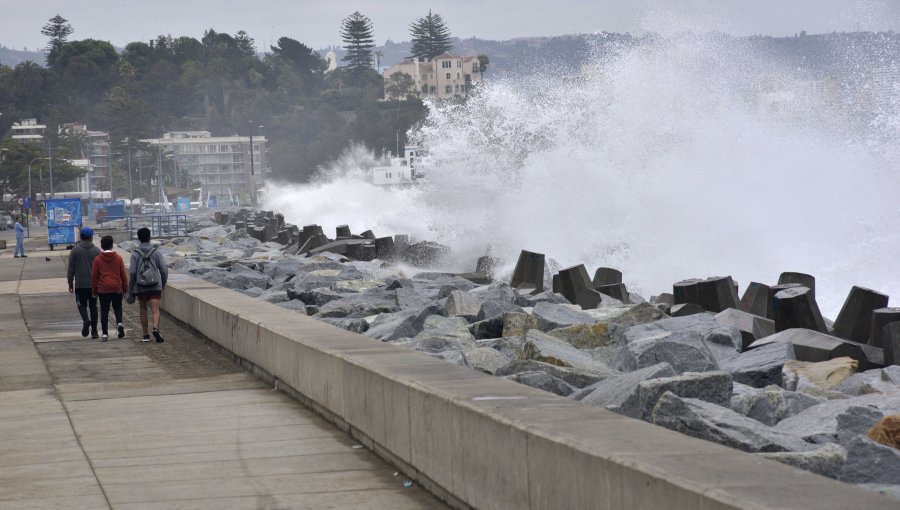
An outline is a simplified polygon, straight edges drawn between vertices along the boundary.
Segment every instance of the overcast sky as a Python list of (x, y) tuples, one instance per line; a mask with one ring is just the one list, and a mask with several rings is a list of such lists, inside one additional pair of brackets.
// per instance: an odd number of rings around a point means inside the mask
[(737, 34), (792, 35), (802, 30), (812, 33), (860, 30), (900, 30), (900, 0), (434, 0), (430, 2), (389, 0), (152, 0), (0, 0), (0, 43), (8, 47), (36, 49), (46, 45), (46, 38), (39, 33), (44, 23), (57, 13), (68, 19), (75, 31), (70, 40), (89, 38), (106, 40), (120, 47), (131, 41), (151, 39), (158, 34), (187, 35), (199, 38), (207, 28), (232, 34), (243, 29), (256, 39), (259, 48), (264, 49), (282, 36), (290, 36), (317, 49), (340, 43), (339, 28), (341, 19), (356, 9), (373, 19), (376, 42), (409, 40), (408, 24), (430, 8), (443, 16), (454, 36), (496, 39), (603, 31), (641, 33), (648, 30), (664, 33), (688, 30), (717, 30)]

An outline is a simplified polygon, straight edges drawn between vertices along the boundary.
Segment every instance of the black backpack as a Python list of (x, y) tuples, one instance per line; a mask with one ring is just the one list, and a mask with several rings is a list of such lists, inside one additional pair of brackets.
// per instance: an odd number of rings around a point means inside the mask
[(160, 282), (160, 273), (153, 259), (153, 255), (157, 248), (153, 247), (150, 251), (146, 253), (139, 249), (141, 259), (138, 266), (136, 278), (136, 284), (141, 287), (156, 287)]

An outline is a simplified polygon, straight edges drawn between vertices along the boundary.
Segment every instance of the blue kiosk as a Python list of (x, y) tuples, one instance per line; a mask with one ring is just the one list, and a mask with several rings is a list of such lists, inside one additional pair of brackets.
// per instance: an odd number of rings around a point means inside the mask
[(50, 199), (44, 201), (47, 218), (48, 232), (48, 243), (51, 250), (57, 245), (66, 245), (71, 246), (75, 244), (79, 238), (79, 233), (82, 226), (82, 212), (80, 199)]

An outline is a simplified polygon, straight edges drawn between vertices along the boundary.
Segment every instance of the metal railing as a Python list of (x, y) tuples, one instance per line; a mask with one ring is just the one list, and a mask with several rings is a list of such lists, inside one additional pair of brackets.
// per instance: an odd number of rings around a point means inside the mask
[(187, 235), (187, 214), (155, 214), (153, 215), (147, 215), (125, 216), (126, 221), (125, 228), (130, 234), (130, 238), (134, 239), (136, 230), (145, 227), (150, 228), (152, 237), (159, 238), (179, 237)]

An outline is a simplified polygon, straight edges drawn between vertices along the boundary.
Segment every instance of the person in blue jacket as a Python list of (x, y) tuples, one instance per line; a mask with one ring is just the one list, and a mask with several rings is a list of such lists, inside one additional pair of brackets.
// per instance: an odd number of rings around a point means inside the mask
[(25, 229), (21, 223), (21, 218), (17, 216), (16, 218), (15, 225), (16, 247), (15, 246), (14, 258), (22, 257), (26, 257), (24, 247), (24, 241)]

